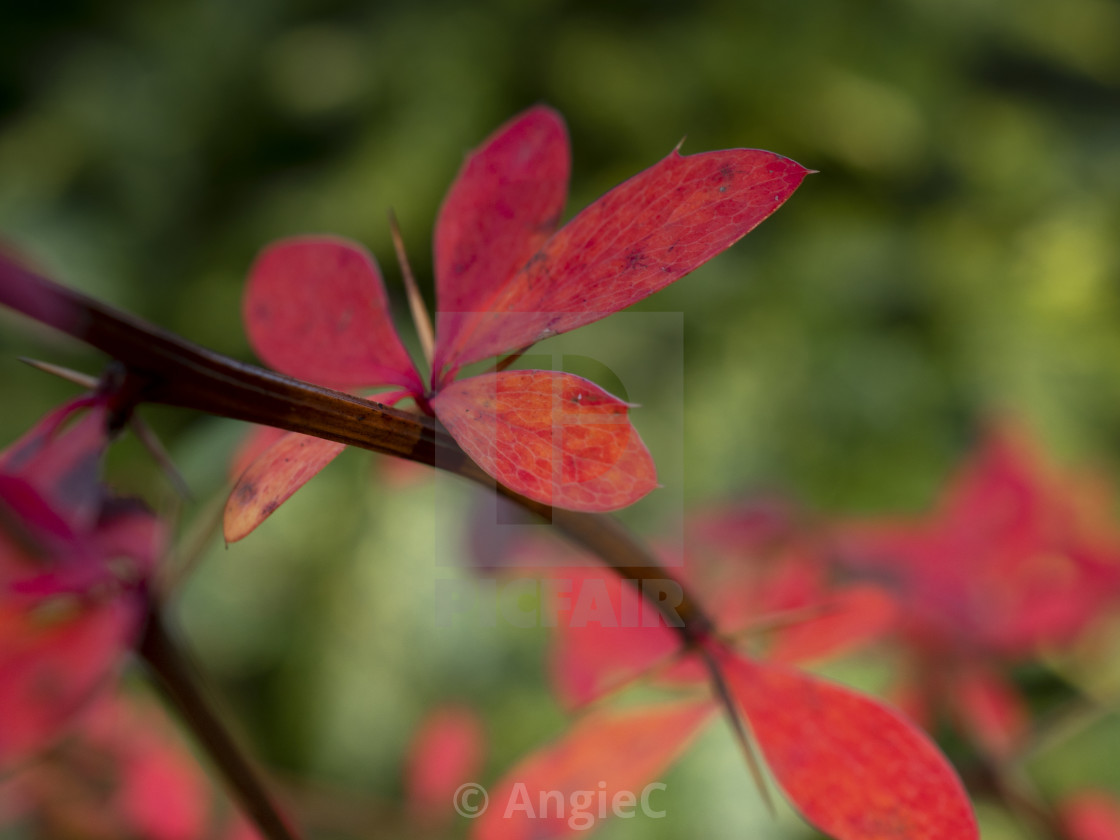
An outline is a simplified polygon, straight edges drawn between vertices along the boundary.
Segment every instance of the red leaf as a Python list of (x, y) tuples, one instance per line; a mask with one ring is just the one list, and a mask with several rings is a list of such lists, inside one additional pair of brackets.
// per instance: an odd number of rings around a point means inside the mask
[(335, 237), (299, 237), (275, 242), (263, 250), (251, 268), (244, 301), (244, 321), (255, 352), (270, 366), (289, 375), (337, 388), (370, 387), (381, 385), (400, 385), (415, 393), (423, 393), (421, 382), (394, 328), (382, 278), (373, 257), (358, 245)]
[(978, 830), (966, 792), (951, 766), (927, 736), (888, 707), (847, 689), (779, 666), (753, 662), (721, 648), (713, 648), (731, 691), (751, 725), (751, 729), (777, 781), (808, 822), (837, 840), (930, 840), (978, 838)]
[(242, 474), (227, 501), (224, 516), (224, 536), (229, 543), (245, 538), (294, 493), (343, 451), (344, 444), (290, 432), (276, 442)]
[(600, 512), (617, 509), (633, 503), (657, 486), (654, 464), (644, 444), (627, 419), (628, 405), (587, 380), (558, 371), (516, 371), (480, 375), (450, 385), (430, 401), (439, 419), (467, 453), (494, 479), (531, 499), (573, 510)]
[(896, 626), (899, 613), (898, 605), (890, 595), (878, 586), (857, 584), (839, 590), (830, 596), (822, 594), (822, 614), (778, 631), (768, 654), (767, 659), (791, 663), (801, 663), (842, 654), (879, 639)]
[(435, 270), (439, 308), (435, 368), (440, 371), (446, 351), (455, 346), (465, 315), (485, 306), (496, 285), (513, 277), (558, 226), (565, 204), (570, 167), (568, 139), (562, 117), (551, 109), (538, 105), (502, 126), (465, 161), (441, 208), (435, 231)]
[(542, 246), (511, 279), (496, 278), (488, 300), (478, 300), (472, 314), (464, 319), (452, 345), (441, 356), (451, 372), (467, 363), (533, 344), (546, 337), (571, 330), (629, 306), (677, 280), (735, 243), (773, 212), (792, 194), (809, 170), (788, 159), (760, 150), (727, 150), (682, 157), (675, 149), (667, 158), (620, 185), (581, 212)]
[(629, 793), (639, 797), (647, 784), (654, 780), (681, 754), (715, 710), (709, 700), (595, 712), (580, 720), (558, 740), (523, 759), (491, 789), (488, 809), (475, 822), (472, 837), (480, 840), (543, 840), (567, 836), (591, 827), (601, 816), (610, 816), (616, 803), (627, 808), (619, 797)]
[(1030, 716), (1023, 700), (1014, 688), (993, 671), (978, 665), (965, 665), (953, 675), (949, 698), (961, 720), (962, 727), (989, 756), (998, 760), (1007, 760), (1022, 743), (1030, 728)]

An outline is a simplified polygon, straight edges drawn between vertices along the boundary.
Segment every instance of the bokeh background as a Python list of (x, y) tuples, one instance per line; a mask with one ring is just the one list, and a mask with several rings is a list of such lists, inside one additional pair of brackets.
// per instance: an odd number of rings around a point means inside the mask
[[(664, 494), (625, 513), (639, 531), (726, 497), (776, 489), (823, 513), (899, 512), (926, 508), (987, 417), (1013, 415), (1062, 460), (1089, 463), (1115, 476), (1120, 463), (1120, 6), (1111, 0), (905, 0), (849, 3), (433, 2), (144, 2), (9, 3), (0, 32), (0, 233), (60, 280), (234, 357), (252, 360), (239, 317), (243, 277), (257, 249), (277, 236), (326, 231), (361, 239), (380, 259), (406, 335), (412, 340), (385, 214), (394, 209), (430, 304), (430, 226), (465, 152), (518, 110), (546, 101), (567, 117), (575, 156), (569, 214), (667, 153), (686, 135), (685, 153), (739, 146), (765, 147), (819, 170), (775, 216), (726, 254), (638, 306), (666, 331), (643, 330), (641, 318), (591, 327), (573, 347), (619, 373), (630, 398), (642, 403), (635, 420), (666, 473)], [(489, 727), (486, 780), (564, 725), (543, 677), (544, 632), (465, 621), (449, 630), (434, 619), (433, 580), (467, 578), (470, 493), (348, 452), (247, 541), (228, 548), (212, 539), (176, 606), (187, 634), (259, 753), (282, 774), (392, 812), (409, 734), (428, 708), (453, 698), (477, 707)], [(802, 836), (796, 822), (767, 823), (725, 730), (714, 731), (670, 775), (672, 820), (607, 824), (601, 836)], [(18, 364), (18, 354), (98, 372), (103, 358), (0, 311), (0, 440), (9, 441), (73, 389)], [(199, 526), (226, 485), (230, 455), (244, 431), (233, 423), (157, 409), (148, 412), (200, 500), (182, 518)], [(170, 509), (170, 493), (139, 448), (126, 440), (113, 452), (112, 479)], [(1120, 770), (1075, 750), (1045, 771), (1053, 790), (1091, 780), (1120, 788)], [(1021, 837), (1023, 829), (985, 810), (986, 837)], [(1093, 742), (1120, 745), (1120, 734), (1105, 727)]]

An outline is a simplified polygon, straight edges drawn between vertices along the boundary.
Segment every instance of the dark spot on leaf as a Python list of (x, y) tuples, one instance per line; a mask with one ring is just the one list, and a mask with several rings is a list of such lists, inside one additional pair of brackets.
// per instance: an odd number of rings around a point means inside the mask
[(641, 249), (633, 248), (624, 256), (624, 269), (629, 271), (647, 268), (649, 263), (645, 260), (645, 254)]

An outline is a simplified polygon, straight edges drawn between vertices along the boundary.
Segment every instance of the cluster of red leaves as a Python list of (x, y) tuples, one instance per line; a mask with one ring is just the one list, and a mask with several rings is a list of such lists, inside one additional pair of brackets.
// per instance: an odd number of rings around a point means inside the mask
[(1002, 760), (1014, 753), (1030, 730), (1030, 715), (1015, 688), (1004, 676), (1007, 666), (1069, 645), (1120, 603), (1120, 531), (1115, 524), (1112, 500), (1104, 484), (1095, 477), (1066, 473), (1049, 464), (1023, 432), (1008, 425), (993, 427), (979, 449), (952, 477), (933, 512), (920, 518), (841, 523), (836, 530), (844, 567), (885, 587), (900, 606), (899, 636), (909, 654), (909, 677), (896, 686), (899, 700), (913, 718), (932, 724), (935, 710), (947, 709), (964, 734), (991, 759)]
[(106, 692), (86, 710), (61, 745), (0, 783), (0, 824), (21, 824), (43, 837), (77, 837), (100, 840), (134, 837), (150, 840), (250, 840), (258, 836), (244, 819), (232, 811), (227, 802), (223, 807), (198, 763), (160, 710), (152, 703), (127, 694)]
[[(535, 803), (542, 792), (602, 790), (608, 800), (654, 781), (687, 748), (724, 701), (749, 722), (754, 741), (786, 796), (807, 821), (836, 839), (977, 837), (968, 797), (952, 769), (926, 734), (878, 701), (792, 668), (792, 662), (834, 654), (881, 636), (894, 623), (894, 604), (875, 587), (859, 586), (836, 589), (830, 581), (824, 557), (805, 540), (787, 510), (771, 505), (753, 505), (706, 516), (691, 526), (679, 578), (703, 598), (720, 633), (684, 648), (679, 634), (663, 619), (647, 621), (637, 590), (611, 572), (588, 566), (547, 566), (542, 572), (563, 595), (557, 607), (551, 673), (558, 696), (571, 705), (583, 705), (643, 674), (677, 696), (665, 702), (595, 708), (554, 741), (518, 762), (491, 791), (491, 802), (507, 802), (516, 788)], [(564, 818), (491, 809), (474, 825), (474, 836), (484, 840), (567, 836), (575, 830)], [(729, 634), (747, 629), (753, 623), (767, 629), (768, 657), (740, 653)], [(712, 669), (716, 669), (730, 696), (711, 691)], [(784, 614), (798, 615), (805, 622), (786, 625), (766, 619)], [(541, 547), (532, 550), (535, 564), (541, 560)], [(643, 617), (627, 623), (620, 616)]]
[[(808, 170), (771, 152), (739, 149), (684, 156), (676, 152), (607, 193), (560, 228), (570, 169), (569, 143), (562, 118), (549, 108), (535, 107), (508, 122), (467, 158), (440, 210), (434, 238), (437, 332), (430, 376), (424, 383), (392, 324), (386, 292), (375, 260), (357, 244), (330, 237), (301, 237), (277, 242), (262, 252), (251, 269), (244, 305), (245, 324), (255, 352), (276, 370), (334, 388), (398, 388), (377, 398), (388, 405), (411, 396), (422, 411), (437, 417), (466, 452), (497, 481), (540, 502), (582, 511), (608, 511), (629, 505), (657, 486), (655, 470), (648, 451), (627, 418), (629, 406), (587, 380), (559, 371), (498, 371), (456, 380), (463, 366), (492, 357), (520, 353), (542, 339), (594, 322), (665, 287), (729, 247), (771, 214), (794, 192)], [(273, 444), (241, 478), (227, 506), (226, 535), (230, 541), (246, 535), (344, 448), (332, 442), (290, 435)]]
[(0, 710), (0, 770), (28, 756), (59, 734), (110, 676), (135, 641), (146, 612), (146, 583), (165, 544), (164, 528), (157, 518), (136, 502), (111, 496), (99, 483), (100, 460), (106, 444), (107, 406), (97, 397), (80, 399), (51, 413), (21, 439), (0, 454)]

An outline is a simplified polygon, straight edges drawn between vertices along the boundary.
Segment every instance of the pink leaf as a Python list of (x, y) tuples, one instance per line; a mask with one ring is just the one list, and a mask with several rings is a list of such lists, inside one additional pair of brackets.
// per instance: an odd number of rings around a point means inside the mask
[(485, 305), (498, 286), (513, 277), (558, 226), (565, 203), (570, 167), (568, 140), (562, 118), (554, 110), (538, 105), (503, 125), (465, 161), (441, 208), (436, 227), (434, 247), (438, 302), (438, 344), (434, 366), (439, 370), (448, 349), (453, 348), (466, 315)]
[(476, 840), (546, 840), (570, 835), (593, 826), (601, 815), (610, 817), (616, 804), (633, 812), (645, 786), (659, 776), (683, 752), (715, 710), (709, 700), (600, 711), (581, 719), (556, 741), (523, 759), (491, 789), (488, 809), (475, 822), (472, 837)]
[(330, 387), (345, 388), (398, 384), (415, 393), (424, 393), (419, 377), (393, 326), (383, 281), (373, 257), (358, 245), (339, 238), (310, 236), (281, 240), (263, 250), (251, 269), (244, 301), (244, 317), (250, 340), (260, 358), (278, 371)]
[(771, 770), (790, 800), (813, 826), (837, 840), (930, 840), (978, 838), (978, 828), (965, 790), (951, 766), (927, 736), (888, 707), (845, 688), (775, 665), (757, 663), (721, 648), (713, 647), (730, 689), (746, 717)]
[(739, 149), (682, 156), (675, 150), (659, 163), (621, 184), (584, 210), (547, 241), (510, 280), (499, 279), (487, 300), (478, 299), (471, 317), (464, 318), (452, 346), (441, 357), (451, 372), (467, 363), (530, 345), (545, 337), (575, 329), (635, 303), (685, 275), (735, 243), (777, 209), (793, 193), (808, 171), (797, 163), (770, 152)]
[(587, 380), (566, 373), (547, 371), (516, 371), (481, 375), (452, 384), (430, 401), (439, 419), (468, 454), (495, 480), (534, 500), (574, 510), (599, 512), (617, 509), (633, 503), (657, 486), (654, 466), (647, 449), (627, 418), (628, 405)]
[(228, 543), (240, 540), (253, 531), (285, 501), (343, 451), (343, 444), (295, 433), (288, 433), (263, 453), (240, 477), (227, 502), (224, 517), (224, 534)]

